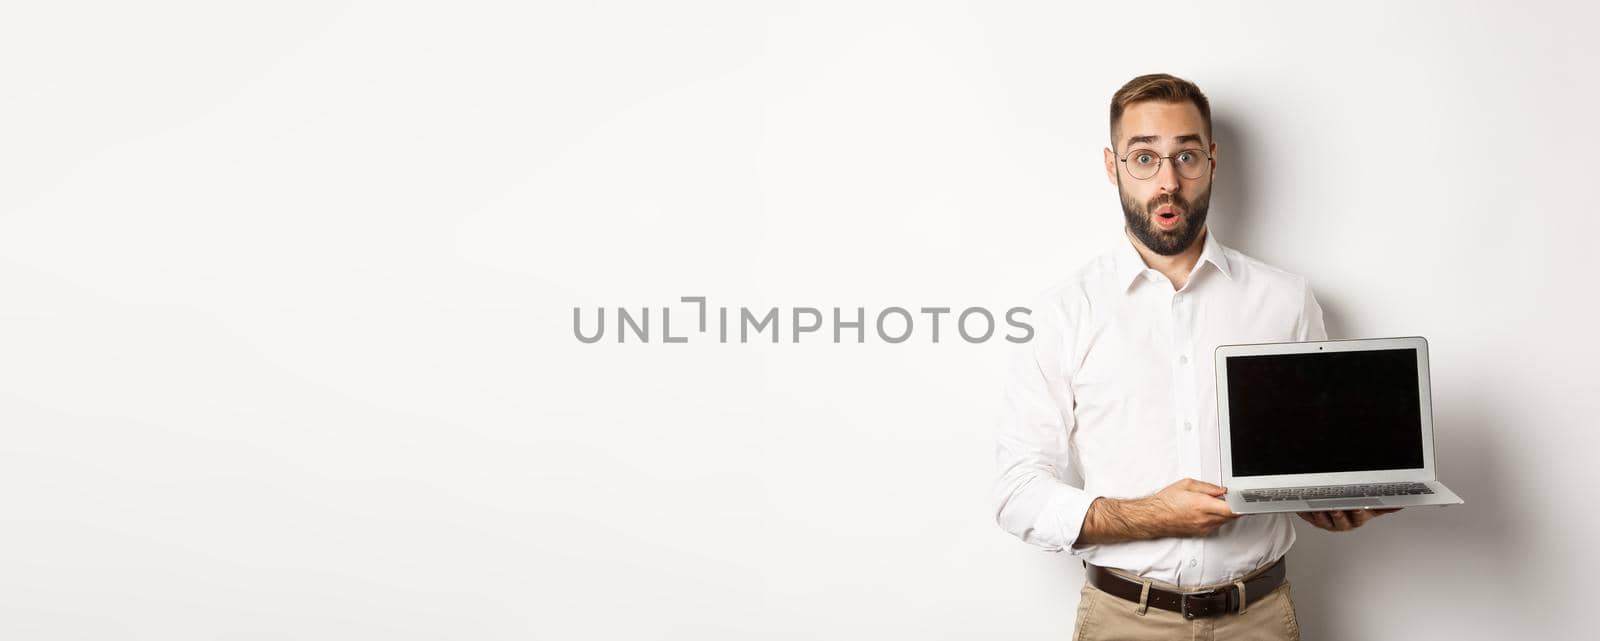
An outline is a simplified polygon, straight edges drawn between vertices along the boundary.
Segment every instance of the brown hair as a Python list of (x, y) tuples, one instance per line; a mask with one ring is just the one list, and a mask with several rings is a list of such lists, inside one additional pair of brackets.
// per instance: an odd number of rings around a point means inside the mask
[(1205, 122), (1207, 141), (1212, 140), (1212, 128), (1209, 101), (1194, 83), (1168, 74), (1160, 73), (1142, 75), (1127, 82), (1112, 97), (1110, 108), (1110, 124), (1113, 148), (1117, 144), (1116, 133), (1120, 118), (1127, 107), (1137, 102), (1154, 101), (1176, 103), (1188, 102), (1194, 104)]

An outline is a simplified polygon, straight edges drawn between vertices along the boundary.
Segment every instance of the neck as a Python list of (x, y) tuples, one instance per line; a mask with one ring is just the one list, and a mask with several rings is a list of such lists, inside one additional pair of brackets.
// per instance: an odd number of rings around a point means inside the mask
[(1169, 256), (1158, 254), (1146, 246), (1125, 228), (1124, 233), (1128, 237), (1147, 266), (1164, 274), (1172, 283), (1175, 289), (1183, 289), (1188, 277), (1197, 263), (1210, 230), (1207, 225), (1190, 246), (1180, 253)]

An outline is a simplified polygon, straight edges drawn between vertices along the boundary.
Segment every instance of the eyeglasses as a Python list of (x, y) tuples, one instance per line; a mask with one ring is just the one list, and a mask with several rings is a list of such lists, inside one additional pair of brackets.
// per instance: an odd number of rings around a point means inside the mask
[(1157, 174), (1163, 161), (1170, 159), (1179, 175), (1187, 179), (1195, 179), (1204, 175), (1209, 165), (1207, 153), (1199, 149), (1191, 149), (1183, 150), (1169, 156), (1160, 156), (1155, 151), (1147, 149), (1135, 149), (1119, 160), (1125, 164), (1128, 174), (1137, 180), (1148, 180)]

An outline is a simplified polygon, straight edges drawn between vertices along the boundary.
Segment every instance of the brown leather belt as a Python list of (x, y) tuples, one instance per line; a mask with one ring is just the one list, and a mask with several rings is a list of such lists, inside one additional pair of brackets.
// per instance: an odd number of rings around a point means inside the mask
[[(1209, 617), (1239, 611), (1240, 600), (1237, 586), (1230, 585), (1209, 591), (1185, 593), (1173, 592), (1150, 586), (1146, 603), (1150, 606), (1182, 614), (1187, 619)], [(1088, 581), (1097, 588), (1109, 594), (1136, 603), (1140, 602), (1144, 584), (1118, 575), (1101, 567), (1085, 563)], [(1244, 582), (1246, 597), (1250, 602), (1263, 597), (1282, 584), (1286, 576), (1286, 562), (1281, 558), (1266, 570)]]

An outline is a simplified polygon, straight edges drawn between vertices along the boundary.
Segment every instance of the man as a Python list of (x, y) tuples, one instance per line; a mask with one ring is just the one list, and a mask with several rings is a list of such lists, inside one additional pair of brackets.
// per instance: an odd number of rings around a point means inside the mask
[[(1089, 571), (1079, 607), (1076, 638), (1299, 639), (1282, 558), (1296, 539), (1291, 517), (1281, 514), (1238, 517), (1221, 497), (1216, 399), (1212, 354), (1219, 344), (1326, 340), (1322, 312), (1305, 279), (1222, 246), (1205, 227), (1216, 164), (1208, 100), (1194, 84), (1163, 73), (1134, 78), (1113, 95), (1110, 112), (1111, 146), (1103, 152), (1107, 180), (1118, 187), (1127, 239), (1048, 291), (1035, 308), (1037, 335), (1020, 349), (1008, 384), (1006, 410), (998, 428), (995, 503), (998, 524), (1024, 541), (1054, 551), (1069, 550), (1084, 560)], [(1384, 511), (1300, 513), (1301, 518), (1324, 530), (1341, 531), (1357, 528)]]

